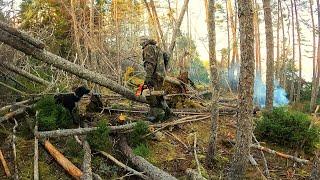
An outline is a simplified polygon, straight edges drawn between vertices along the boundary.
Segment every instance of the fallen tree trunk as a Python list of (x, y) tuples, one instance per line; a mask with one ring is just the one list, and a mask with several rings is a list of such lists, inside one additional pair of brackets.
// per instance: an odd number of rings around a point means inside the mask
[(92, 175), (91, 160), (91, 149), (89, 144), (87, 140), (84, 140), (83, 143), (84, 154), (83, 163), (83, 177), (82, 175), (81, 179), (86, 180), (92, 180), (93, 174)]
[(5, 106), (1, 108), (0, 107), (0, 112), (6, 112), (10, 110), (11, 108), (19, 106), (30, 103), (34, 103), (33, 102), (38, 100), (40, 98), (33, 98), (35, 99), (30, 99), (18, 102), (10, 105)]
[[(36, 137), (41, 138), (58, 137), (62, 137), (74, 135), (84, 135), (90, 132), (94, 131), (98, 129), (98, 127), (89, 127), (91, 128), (86, 128), (68, 129), (62, 129), (50, 131), (46, 131), (38, 132), (35, 134)], [(110, 132), (122, 132), (127, 131), (133, 129), (136, 124), (137, 123), (130, 123), (128, 124), (116, 126), (109, 126)], [(150, 122), (145, 122), (148, 123)]]
[(80, 179), (80, 178), (83, 174), (80, 169), (79, 169), (62, 154), (47, 140), (44, 143), (45, 148), (50, 154), (58, 163), (59, 164), (74, 178), (78, 180)]
[(4, 158), (2, 151), (0, 149), (0, 159), (5, 173), (8, 178), (9, 176), (10, 178), (11, 174), (6, 161)]
[(123, 137), (121, 137), (120, 143), (120, 147), (122, 151), (139, 170), (145, 172), (147, 176), (154, 180), (164, 180), (162, 179), (169, 180), (175, 180), (177, 179), (166, 172), (165, 172), (157, 167), (156, 167), (147, 161), (143, 158), (134, 154), (132, 150), (128, 145), (125, 138)]
[(19, 37), (24, 40), (36, 47), (40, 49), (43, 49), (45, 46), (45, 44), (41, 41), (37, 39), (34, 38), (25, 32), (20, 30), (14, 29), (16, 28), (11, 27), (7, 24), (3, 22), (0, 21), (0, 28), (10, 33), (11, 34), (12, 34)]
[(150, 179), (147, 176), (135, 170), (119, 161), (111, 155), (103, 151), (99, 151), (100, 154), (114, 162), (114, 163), (127, 171), (132, 173), (133, 175), (141, 177), (143, 179)]
[(48, 64), (52, 65), (57, 68), (65, 71), (75, 75), (86, 80), (91, 81), (107, 88), (117, 93), (122, 95), (128, 99), (144, 103), (146, 103), (146, 100), (144, 96), (135, 96), (135, 93), (124, 87), (118, 84), (114, 81), (107, 78), (101, 74), (91, 71), (79, 65), (73, 63), (61, 57), (51, 53), (43, 49), (38, 48), (20, 37), (6, 31), (0, 25), (0, 40), (6, 44), (22, 52)]
[(13, 65), (3, 61), (0, 61), (0, 65), (4, 67), (4, 68), (9, 70), (28, 79), (32, 81), (36, 82), (43, 85), (49, 86), (51, 83), (45, 80), (30, 73)]
[(250, 147), (257, 149), (273, 154), (277, 155), (283, 158), (290, 159), (299, 163), (305, 164), (309, 164), (310, 162), (309, 160), (303, 159), (290, 155), (279, 152), (265, 147), (259, 145), (253, 144), (251, 144)]
[(26, 111), (27, 107), (23, 107), (21, 108), (20, 108), (14, 111), (8, 113), (1, 117), (0, 118), (0, 123), (4, 122), (5, 121), (9, 120), (14, 117), (18, 115), (22, 114)]

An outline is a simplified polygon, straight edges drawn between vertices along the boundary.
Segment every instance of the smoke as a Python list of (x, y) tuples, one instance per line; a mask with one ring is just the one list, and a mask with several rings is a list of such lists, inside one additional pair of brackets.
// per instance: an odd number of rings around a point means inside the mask
[[(261, 76), (256, 76), (254, 82), (254, 104), (260, 107), (265, 107), (266, 101), (266, 85), (263, 81)], [(288, 105), (289, 101), (287, 97), (287, 92), (286, 94), (285, 88), (284, 90), (276, 80), (274, 83), (274, 95), (273, 106), (276, 107)], [(236, 64), (236, 65), (231, 66), (231, 67), (228, 72), (227, 78), (230, 86), (232, 90), (237, 90), (238, 88), (240, 70), (240, 66)]]

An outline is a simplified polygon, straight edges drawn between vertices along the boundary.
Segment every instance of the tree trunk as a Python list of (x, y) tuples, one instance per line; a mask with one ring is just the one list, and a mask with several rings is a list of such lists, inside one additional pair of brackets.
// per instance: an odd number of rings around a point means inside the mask
[(230, 62), (230, 27), (229, 16), (228, 5), (227, 1), (225, 1), (226, 5), (226, 10), (227, 16), (226, 20), (227, 24), (227, 30), (228, 38), (228, 42), (227, 57), (227, 72), (228, 70), (227, 74), (229, 74)]
[(154, 2), (155, 1), (151, 0), (150, 1), (151, 11), (152, 9), (154, 19), (157, 26), (158, 31), (160, 36), (161, 42), (162, 45), (164, 50), (166, 51), (167, 49), (166, 45), (165, 40), (161, 26), (160, 21), (158, 17)]
[(218, 102), (219, 95), (218, 78), (217, 62), (216, 57), (216, 42), (215, 21), (215, 0), (209, 0), (207, 13), (208, 12), (207, 26), (209, 43), (209, 58), (210, 64), (211, 80), (212, 84), (211, 117), (211, 132), (210, 134), (209, 143), (206, 156), (206, 164), (211, 167), (214, 163), (216, 152), (217, 130), (218, 119), (219, 115)]
[(254, 22), (255, 44), (255, 49), (256, 67), (256, 76), (261, 78), (261, 61), (260, 44), (260, 38), (259, 17), (258, 10), (259, 12), (259, 7), (258, 3), (254, 0)]
[(286, 86), (286, 76), (285, 72), (286, 68), (285, 69), (286, 65), (285, 59), (286, 51), (285, 44), (286, 46), (285, 33), (284, 20), (283, 15), (282, 2), (281, 0), (277, 1), (279, 2), (281, 18), (282, 34), (282, 46), (281, 61), (280, 74), (279, 72), (280, 80), (280, 84), (284, 89)]
[(281, 0), (278, 0), (277, 3), (277, 37), (276, 41), (277, 45), (276, 58), (275, 75), (275, 78), (278, 82), (280, 78), (279, 79), (280, 69), (280, 3), (279, 1)]
[(128, 145), (124, 137), (121, 137), (120, 143), (120, 147), (122, 151), (138, 169), (142, 171), (153, 180), (176, 180), (176, 178), (167, 173), (160, 169), (154, 166), (143, 158), (134, 154), (132, 150)]
[[(319, 87), (320, 71), (320, 36), (318, 36), (318, 42), (317, 59), (317, 68), (316, 78), (313, 79), (312, 94), (311, 100), (310, 104), (311, 112), (313, 112), (316, 104), (316, 102), (318, 95)], [(320, 24), (320, 13), (318, 10), (318, 24)], [(319, 0), (317, 0), (317, 8), (320, 9), (320, 4)], [(318, 31), (320, 31), (320, 26), (318, 26)]]
[(73, 74), (79, 77), (93, 82), (110, 89), (110, 90), (122, 95), (127, 98), (136, 101), (146, 103), (146, 100), (144, 96), (136, 96), (133, 92), (126, 88), (109, 79), (105, 77), (101, 74), (88, 70), (61, 57), (44, 50), (36, 48), (27, 42), (18, 37), (13, 35), (9, 32), (3, 30), (0, 25), (0, 40), (6, 44), (18, 50), (39, 60), (47, 63), (52, 65), (57, 68)]
[(297, 9), (296, 0), (294, 0), (294, 7), (296, 19), (296, 28), (298, 39), (297, 38), (298, 44), (299, 58), (298, 62), (299, 60), (299, 77), (297, 90), (297, 94), (296, 101), (299, 102), (300, 102), (302, 81), (302, 64), (301, 60), (302, 62), (301, 45), (301, 33), (300, 29), (299, 18)]
[(176, 24), (172, 34), (171, 42), (169, 46), (168, 52), (169, 56), (172, 56), (173, 50), (175, 46), (177, 36), (181, 25), (183, 20), (183, 18), (188, 6), (189, 0), (185, 0), (183, 6), (179, 15), (179, 17)]
[(49, 86), (50, 84), (51, 83), (47, 81), (28, 72), (13, 65), (4, 61), (0, 61), (0, 66), (3, 66), (4, 68), (9, 70), (10, 71), (15, 72), (15, 73), (24, 77), (30, 80), (38, 83), (44, 85)]
[(291, 69), (292, 73), (291, 71), (291, 79), (290, 96), (290, 101), (293, 102), (294, 100), (295, 95), (294, 97), (295, 90), (294, 92), (295, 75), (295, 30), (294, 13), (294, 9), (293, 0), (291, 0), (291, 7), (292, 29), (292, 56), (291, 67), (292, 65)]
[(254, 38), (253, 15), (253, 8), (251, 0), (239, 0), (238, 3), (238, 11), (240, 30), (240, 45), (241, 59), (239, 91), (239, 112), (237, 122), (237, 132), (235, 149), (235, 153), (232, 160), (231, 167), (229, 175), (229, 179), (242, 179), (246, 170), (249, 154), (250, 156), (250, 145), (252, 141), (253, 123), (252, 115), (253, 107), (253, 94), (254, 72)]
[(266, 40), (267, 56), (267, 61), (266, 80), (266, 109), (270, 111), (273, 107), (273, 101), (274, 95), (273, 97), (274, 87), (274, 49), (272, 21), (272, 16), (270, 4), (270, 0), (263, 0), (264, 15), (265, 23)]

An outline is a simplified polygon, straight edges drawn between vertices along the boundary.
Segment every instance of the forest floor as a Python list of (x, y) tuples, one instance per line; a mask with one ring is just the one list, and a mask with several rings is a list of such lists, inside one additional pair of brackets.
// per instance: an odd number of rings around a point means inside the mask
[[(236, 123), (236, 117), (233, 115), (225, 115), (219, 117), (218, 138), (218, 153), (215, 166), (213, 169), (204, 168), (205, 154), (209, 139), (211, 126), (210, 119), (178, 125), (172, 127), (161, 131), (164, 138), (156, 140), (149, 140), (148, 143), (150, 149), (150, 153), (147, 160), (156, 166), (168, 172), (179, 179), (185, 179), (185, 172), (187, 168), (197, 169), (197, 165), (194, 154), (194, 138), (197, 137), (197, 147), (196, 149), (202, 175), (211, 179), (225, 179), (229, 168), (233, 152), (233, 144), (227, 141), (235, 141)], [(20, 179), (33, 179), (33, 166), (34, 144), (33, 134), (27, 122), (33, 117), (27, 116), (17, 118), (19, 124), (17, 131), (17, 163)], [(271, 179), (306, 179), (310, 174), (312, 166), (299, 164), (272, 154), (264, 153), (268, 163)], [(71, 179), (71, 177), (66, 173), (46, 151), (43, 146), (39, 146), (39, 163), (40, 179), (54, 180), (57, 179)], [(104, 158), (97, 153), (93, 152), (92, 165), (93, 171), (105, 179), (136, 179), (133, 177), (127, 177), (127, 173), (109, 160)], [(81, 168), (83, 155), (82, 146), (76, 143), (75, 138), (71, 137), (65, 137), (61, 138), (49, 139), (66, 157), (78, 167)], [(10, 134), (14, 123), (11, 121), (4, 124), (0, 129), (1, 149), (9, 165), (12, 174), (14, 169)], [(292, 149), (288, 149), (264, 142), (260, 142), (262, 146), (291, 155), (297, 153)], [(113, 155), (124, 163), (133, 166), (123, 156), (116, 146), (114, 141), (114, 147), (106, 151)], [(255, 167), (249, 164), (249, 168), (246, 174), (247, 179), (260, 179), (261, 176)], [(259, 150), (252, 149), (251, 152), (254, 159), (258, 162), (260, 171), (263, 171), (263, 159)], [(144, 114), (129, 114), (123, 113), (126, 117), (128, 121), (133, 121), (146, 119)], [(120, 114), (108, 113), (98, 114), (94, 115), (99, 118), (107, 118), (111, 122), (117, 118)], [(311, 160), (311, 156), (298, 152), (299, 157)], [(0, 169), (0, 179), (6, 179), (4, 172)], [(97, 122), (90, 122), (93, 125)]]

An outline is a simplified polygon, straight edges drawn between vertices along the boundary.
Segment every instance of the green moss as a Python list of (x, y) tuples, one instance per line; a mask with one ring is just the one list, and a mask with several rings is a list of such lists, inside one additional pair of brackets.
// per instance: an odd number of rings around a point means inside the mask
[(150, 151), (149, 147), (145, 144), (140, 144), (133, 149), (134, 154), (135, 154), (142, 157), (146, 158), (150, 155)]
[(142, 121), (138, 121), (133, 130), (130, 134), (130, 142), (132, 147), (136, 147), (140, 145), (141, 144), (146, 144), (147, 140), (148, 139), (144, 136), (150, 132), (146, 123)]

